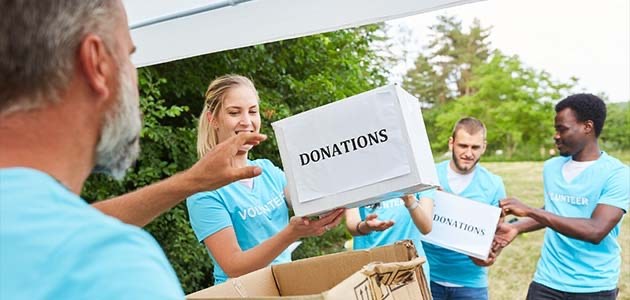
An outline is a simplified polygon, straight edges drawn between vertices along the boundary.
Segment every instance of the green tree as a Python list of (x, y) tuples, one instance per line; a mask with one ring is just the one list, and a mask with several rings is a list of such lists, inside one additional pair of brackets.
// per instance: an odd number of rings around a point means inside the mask
[(573, 79), (567, 83), (554, 81), (549, 73), (524, 66), (517, 56), (507, 56), (496, 50), (490, 53), (489, 28), (482, 27), (479, 21), (475, 20), (468, 30), (464, 32), (461, 22), (452, 17), (438, 17), (438, 23), (432, 27), (432, 38), (425, 47), (426, 51), (417, 58), (414, 66), (407, 73), (403, 81), (403, 86), (426, 105), (423, 112), (430, 141), (434, 152), (442, 152), (447, 150), (447, 141), (454, 123), (463, 116), (472, 116), (481, 119), (488, 127), (488, 151), (503, 150), (507, 158), (541, 159), (546, 157), (547, 150), (553, 147), (551, 136), (553, 132), (553, 111), (552, 102), (557, 100), (574, 86), (578, 79)]
[(530, 158), (534, 157), (541, 158), (541, 149), (550, 149), (553, 145), (552, 137), (553, 131), (553, 108), (552, 101), (557, 100), (572, 88), (573, 83), (567, 83), (555, 82), (547, 72), (525, 67), (517, 56), (505, 56), (499, 51), (495, 51), (488, 63), (480, 66), (476, 69), (469, 84), (476, 92), (470, 95), (463, 96), (444, 106), (436, 109), (435, 127), (437, 139), (441, 144), (434, 144), (434, 149), (445, 149), (445, 142), (448, 138), (453, 125), (461, 116), (472, 116), (478, 118), (488, 125), (488, 151), (500, 149), (505, 151), (507, 157), (511, 158), (520, 148)]
[(602, 132), (601, 137), (603, 148), (611, 150), (621, 150), (625, 151), (630, 150), (630, 102), (625, 102), (621, 103), (607, 103), (607, 116), (604, 128)]
[(476, 68), (486, 62), (490, 53), (490, 45), (487, 39), (489, 35), (489, 28), (483, 28), (478, 20), (475, 20), (467, 32), (463, 30), (461, 22), (454, 17), (439, 16), (437, 25), (431, 26), (432, 37), (425, 49), (426, 54), (420, 54), (412, 68), (407, 73), (403, 81), (403, 87), (423, 102), (429, 104), (444, 104), (459, 97), (470, 95), (475, 92), (473, 86), (469, 84), (473, 78), (473, 73)]

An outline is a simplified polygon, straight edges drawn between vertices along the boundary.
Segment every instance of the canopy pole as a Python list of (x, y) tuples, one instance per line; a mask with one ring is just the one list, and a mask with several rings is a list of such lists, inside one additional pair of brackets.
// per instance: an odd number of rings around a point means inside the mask
[(230, 6), (235, 6), (242, 3), (251, 1), (253, 0), (222, 0), (210, 4), (187, 10), (150, 19), (146, 20), (130, 25), (130, 30), (132, 30), (168, 21), (179, 18), (186, 17), (201, 13), (207, 12), (213, 10)]

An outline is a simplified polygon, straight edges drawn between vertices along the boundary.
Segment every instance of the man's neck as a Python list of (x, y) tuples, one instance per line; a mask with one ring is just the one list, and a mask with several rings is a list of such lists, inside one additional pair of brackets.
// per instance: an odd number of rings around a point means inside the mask
[(601, 151), (598, 145), (597, 140), (594, 141), (586, 144), (586, 146), (580, 151), (572, 156), (572, 159), (579, 162), (592, 161), (597, 160), (601, 155)]
[(17, 112), (1, 118), (0, 127), (0, 168), (19, 167), (25, 167), (34, 169), (47, 173), (76, 194), (80, 194), (84, 182), (91, 172), (94, 160), (94, 152), (85, 149), (93, 149), (96, 142), (96, 137), (94, 120), (89, 120), (89, 116), (78, 113), (74, 114), (68, 105), (55, 105), (44, 109), (36, 109), (24, 112)]

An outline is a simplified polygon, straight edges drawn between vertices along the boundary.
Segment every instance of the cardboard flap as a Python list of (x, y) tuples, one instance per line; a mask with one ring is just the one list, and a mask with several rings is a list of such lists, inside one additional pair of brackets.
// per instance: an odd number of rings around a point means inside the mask
[(393, 262), (408, 261), (418, 257), (417, 251), (413, 241), (409, 240), (404, 240), (396, 242), (394, 245), (373, 248), (370, 250), (371, 258), (370, 262)]
[(412, 261), (406, 262), (380, 263), (373, 263), (366, 266), (325, 293), (327, 299), (361, 300), (370, 299), (407, 300), (421, 300), (431, 299), (429, 294), (421, 289), (428, 289), (425, 284), (419, 284), (416, 279), (418, 278), (417, 271), (422, 269), (421, 265), (425, 260), (421, 258), (417, 258)]
[(373, 277), (378, 286), (384, 285), (389, 286), (395, 285), (398, 286), (407, 284), (414, 281), (414, 271), (425, 262), (423, 258), (417, 258), (413, 260), (405, 262), (379, 263), (370, 263), (362, 268), (361, 273), (368, 277)]
[[(272, 269), (280, 295), (286, 296), (316, 294), (326, 291), (334, 287), (347, 278), (360, 270), (366, 265), (373, 262), (382, 262), (386, 263), (395, 262), (405, 262), (417, 258), (417, 253), (412, 241), (408, 240), (404, 240), (391, 245), (379, 247), (368, 250), (352, 251), (333, 254), (329, 255), (298, 260), (287, 264), (272, 265)], [(421, 264), (426, 261), (423, 257), (416, 260)], [(326, 276), (321, 276), (321, 274), (326, 274)]]
[(187, 295), (186, 298), (188, 299), (237, 298), (241, 298), (255, 296), (280, 296), (272, 272), (271, 267), (267, 267), (257, 271), (235, 278), (229, 280), (221, 284)]
[(345, 252), (299, 260), (286, 264), (281, 264), (272, 266), (273, 273), (276, 279), (277, 286), (281, 295), (286, 296), (316, 294), (321, 293), (332, 288), (340, 282), (359, 270), (365, 265), (371, 261), (371, 254), (367, 251), (359, 251)]

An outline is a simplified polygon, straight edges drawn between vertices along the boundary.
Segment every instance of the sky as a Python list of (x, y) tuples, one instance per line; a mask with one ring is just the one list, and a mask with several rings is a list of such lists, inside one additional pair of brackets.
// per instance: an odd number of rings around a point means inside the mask
[[(611, 102), (630, 102), (630, 0), (603, 0), (599, 1), (573, 0), (487, 0), (394, 20), (388, 22), (396, 33), (406, 28), (412, 32), (412, 41), (399, 44), (411, 54), (406, 64), (401, 64), (395, 72), (403, 73), (405, 69), (411, 66), (415, 56), (428, 42), (430, 30), (427, 28), (437, 22), (437, 16), (444, 15), (455, 16), (463, 22), (464, 28), (468, 28), (475, 18), (480, 20), (482, 27), (491, 27), (490, 36), (491, 47), (509, 55), (517, 55), (528, 67), (549, 72), (554, 79), (566, 82), (573, 76), (579, 79), (575, 92), (605, 93)], [(395, 34), (394, 38), (404, 39), (403, 34)], [(398, 81), (400, 77), (394, 77), (392, 81)]]

